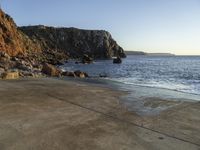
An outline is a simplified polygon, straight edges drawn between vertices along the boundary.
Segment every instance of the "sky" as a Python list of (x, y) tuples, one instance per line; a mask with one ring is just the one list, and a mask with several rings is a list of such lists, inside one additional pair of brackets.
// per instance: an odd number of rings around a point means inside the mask
[(137, 51), (171, 53), (181, 55), (200, 55), (200, 0), (0, 0), (2, 9), (13, 17), (18, 26), (31, 25), (36, 25), (40, 24), (44, 25), (60, 27), (75, 27), (85, 29), (97, 29), (109, 31), (117, 42), (121, 46), (126, 50), (132, 50)]

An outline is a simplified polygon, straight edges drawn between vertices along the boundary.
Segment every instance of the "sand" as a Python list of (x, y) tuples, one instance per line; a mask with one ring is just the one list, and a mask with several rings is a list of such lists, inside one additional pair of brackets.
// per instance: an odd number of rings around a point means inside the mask
[[(134, 111), (130, 112), (123, 104), (123, 100), (119, 98), (127, 93), (122, 92), (92, 84), (82, 83), (74, 81), (66, 81), (48, 78), (42, 79), (26, 79), (7, 81), (0, 80), (0, 150), (130, 150), (200, 150), (200, 102), (179, 102), (173, 107), (154, 116), (143, 116), (136, 114)], [(174, 105), (174, 102), (156, 99), (156, 98), (145, 104), (147, 106), (157, 107), (160, 105)]]

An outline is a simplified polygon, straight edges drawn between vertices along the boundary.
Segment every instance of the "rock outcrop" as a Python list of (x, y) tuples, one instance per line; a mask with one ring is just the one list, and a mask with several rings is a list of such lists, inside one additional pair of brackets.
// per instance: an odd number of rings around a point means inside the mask
[(0, 8), (0, 51), (4, 51), (5, 52), (11, 56), (15, 56), (19, 54), (21, 54), (25, 55), (27, 52), (32, 51), (40, 51), (41, 49), (37, 43), (29, 39), (29, 37), (24, 34), (19, 30), (18, 30), (16, 25), (12, 18), (9, 15), (5, 14)]
[(53, 50), (57, 53), (61, 53), (70, 57), (71, 58), (82, 58), (85, 54), (95, 59), (103, 59), (110, 58), (114, 56), (126, 57), (124, 51), (117, 43), (112, 37), (110, 33), (106, 31), (100, 30), (85, 30), (73, 28), (60, 28), (48, 27), (40, 25), (41, 26), (35, 26), (19, 27), (19, 29), (31, 39), (31, 40), (39, 42), (42, 49), (46, 51), (46, 53), (52, 53)]
[(2, 79), (7, 80), (18, 79), (19, 77), (19, 72), (17, 71), (13, 71), (11, 72), (5, 72), (1, 74)]
[(82, 78), (87, 78), (90, 76), (88, 74), (79, 70), (77, 70), (73, 72), (69, 71), (71, 72), (68, 71), (62, 72), (62, 76), (72, 77), (77, 78), (75, 77)]
[(113, 63), (116, 64), (121, 64), (122, 63), (122, 59), (120, 57), (116, 57), (118, 58), (113, 59)]
[(42, 71), (43, 73), (48, 75), (49, 76), (57, 77), (61, 76), (61, 70), (60, 70), (54, 66), (50, 64), (45, 63), (43, 66)]
[[(59, 76), (63, 74), (53, 65), (60, 65), (66, 62), (70, 58), (74, 58), (79, 59), (80, 62), (85, 63), (91, 63), (95, 59), (103, 59), (112, 58), (113, 56), (122, 57), (126, 56), (123, 50), (112, 37), (110, 33), (106, 31), (100, 30), (85, 30), (73, 28), (58, 28), (42, 26), (43, 25), (37, 26), (18, 27), (10, 16), (6, 14), (0, 9), (0, 77), (7, 79), (8, 78), (12, 78), (25, 77), (29, 76), (34, 77), (40, 76), (44, 74), (51, 76)], [(73, 76), (83, 78), (88, 76), (85, 72), (77, 71), (72, 73), (68, 72), (63, 75), (69, 76)]]

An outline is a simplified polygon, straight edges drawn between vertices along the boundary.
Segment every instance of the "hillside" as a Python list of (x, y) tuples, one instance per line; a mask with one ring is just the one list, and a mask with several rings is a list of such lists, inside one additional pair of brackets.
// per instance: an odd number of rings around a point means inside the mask
[(11, 56), (15, 56), (19, 54), (25, 54), (30, 51), (39, 51), (41, 50), (37, 43), (34, 42), (28, 38), (28, 37), (18, 30), (16, 25), (12, 18), (9, 15), (5, 14), (0, 8), (0, 51), (4, 51)]
[(106, 31), (100, 30), (85, 30), (73, 28), (61, 28), (49, 27), (40, 25), (40, 26), (19, 27), (20, 30), (28, 36), (31, 40), (40, 42), (40, 46), (45, 50), (51, 51), (54, 50), (59, 52), (63, 52), (69, 56), (71, 58), (80, 58), (85, 54), (89, 55), (90, 57), (97, 58), (110, 58), (114, 56), (126, 57), (123, 50), (112, 37), (110, 33)]
[(95, 59), (99, 58), (104, 59), (110, 58), (114, 56), (118, 56), (125, 57), (124, 51), (123, 50), (112, 37), (110, 33), (106, 31), (100, 30), (85, 30), (73, 28), (58, 28), (42, 26), (43, 25), (37, 26), (17, 27), (17, 26), (11, 17), (0, 10), (0, 51), (3, 51), (7, 53), (11, 56), (15, 56), (19, 54), (32, 56), (43, 62), (47, 61), (48, 62), (60, 60), (66, 60), (69, 58), (82, 58), (84, 54), (86, 54)]

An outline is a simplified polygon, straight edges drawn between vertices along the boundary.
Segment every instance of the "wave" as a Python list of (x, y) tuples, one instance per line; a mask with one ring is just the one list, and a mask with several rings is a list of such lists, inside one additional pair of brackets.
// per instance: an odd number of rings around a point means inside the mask
[[(125, 85), (130, 85), (142, 87), (146, 87), (149, 88), (149, 87), (153, 88), (162, 89), (174, 91), (182, 93), (189, 94), (193, 95), (200, 96), (200, 94), (198, 90), (194, 90), (194, 89), (189, 87), (185, 85), (181, 85), (182, 87), (182, 88), (173, 88), (172, 85), (168, 84), (168, 86), (166, 85), (167, 86), (163, 86), (163, 84), (156, 84), (150, 83), (152, 84), (148, 83), (150, 84), (132, 82), (126, 78), (126, 81), (122, 80), (124, 79), (114, 78), (106, 78), (107, 80), (114, 81), (118, 83), (121, 83)], [(173, 85), (177, 87), (178, 83), (174, 83)], [(183, 86), (184, 86), (185, 86), (184, 89)]]

